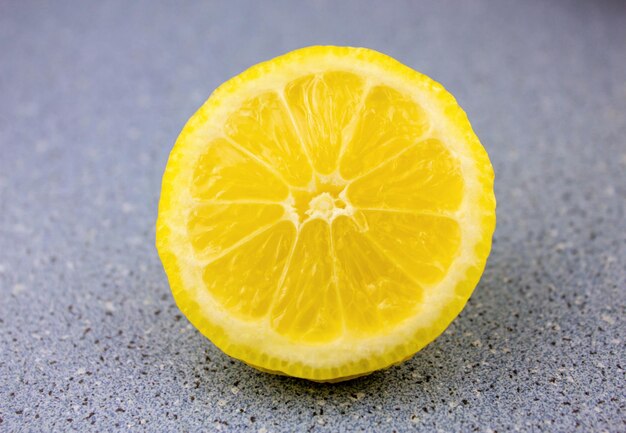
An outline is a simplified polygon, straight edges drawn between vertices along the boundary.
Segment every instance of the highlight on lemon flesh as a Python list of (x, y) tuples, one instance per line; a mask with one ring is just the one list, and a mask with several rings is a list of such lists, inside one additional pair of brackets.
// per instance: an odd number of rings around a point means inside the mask
[(259, 369), (319, 381), (336, 381), (362, 375), (407, 359), (437, 337), (461, 311), (481, 276), (490, 250), (495, 221), (494, 173), (487, 155), (455, 99), (440, 84), (385, 55), (365, 48), (319, 46), (300, 49), (253, 67), (221, 85), (188, 121), (171, 152), (163, 179), (156, 233), (157, 247), (178, 306), (190, 321), (223, 352)]

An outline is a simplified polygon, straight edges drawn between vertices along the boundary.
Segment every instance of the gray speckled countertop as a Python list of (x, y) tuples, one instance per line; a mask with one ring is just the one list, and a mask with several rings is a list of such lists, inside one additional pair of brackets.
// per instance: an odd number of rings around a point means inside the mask
[[(551, 431), (626, 431), (625, 385), (626, 237), (626, 2), (608, 1), (494, 1), (459, 2), (218, 2), (0, 2), (0, 431), (331, 431)], [(492, 158), (497, 176), (498, 222), (493, 251), (485, 273), (466, 309), (442, 336), (407, 363), (347, 383), (326, 385), (264, 374), (229, 359), (192, 328), (176, 308), (154, 247), (154, 229), (161, 174), (169, 151), (184, 122), (219, 83), (257, 62), (311, 43), (366, 46), (383, 51), (442, 82), (458, 98)]]

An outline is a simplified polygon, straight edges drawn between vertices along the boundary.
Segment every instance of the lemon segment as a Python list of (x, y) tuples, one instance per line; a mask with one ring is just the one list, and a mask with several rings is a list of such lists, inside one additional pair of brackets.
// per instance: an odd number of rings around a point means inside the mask
[(344, 216), (334, 220), (332, 225), (335, 254), (337, 260), (339, 295), (345, 310), (344, 316), (347, 332), (351, 333), (353, 338), (365, 338), (372, 335), (384, 335), (396, 325), (415, 313), (422, 297), (422, 289), (411, 277), (411, 275), (404, 270), (381, 249), (367, 237), (367, 231), (362, 231), (352, 219)]
[(368, 237), (396, 263), (404, 269), (407, 269), (411, 276), (421, 284), (430, 287), (444, 278), (458, 251), (461, 244), (461, 231), (456, 220), (446, 216), (420, 213), (394, 209), (384, 209), (380, 210), (363, 210), (367, 226), (376, 228), (368, 231)]
[(252, 237), (261, 229), (277, 222), (285, 213), (284, 207), (279, 204), (234, 203), (222, 202), (213, 203), (207, 202), (194, 206), (188, 217), (187, 232), (197, 260), (207, 260), (214, 256), (219, 255), (234, 246), (239, 246)]
[(428, 118), (420, 107), (410, 96), (404, 95), (389, 86), (377, 85), (368, 90), (356, 128), (340, 160), (339, 166), (341, 175), (348, 180), (376, 167), (393, 156), (420, 140), (429, 127)]
[(335, 339), (341, 335), (343, 326), (341, 305), (338, 296), (335, 278), (333, 258), (329, 252), (331, 247), (330, 228), (324, 220), (315, 218), (306, 223), (301, 227), (296, 245), (292, 256), (280, 285), (280, 289), (275, 293), (276, 303), (272, 309), (270, 318), (272, 329), (289, 340), (297, 342), (323, 342)]
[(288, 185), (265, 165), (261, 164), (258, 159), (235, 146), (225, 139), (217, 139), (206, 143), (206, 147), (195, 162), (193, 170), (193, 177), (189, 192), (195, 200), (258, 200), (281, 201), (286, 199), (289, 193)]
[(421, 210), (435, 212), (458, 210), (463, 196), (464, 181), (461, 171), (460, 164), (446, 149), (444, 144), (439, 140), (429, 139), (413, 144), (407, 144), (402, 151), (390, 160), (382, 163), (367, 174), (352, 181), (348, 190), (348, 195), (354, 205), (363, 208), (386, 208), (410, 210)]
[(283, 178), (292, 186), (306, 186), (312, 178), (312, 169), (309, 160), (302, 147), (296, 145), (300, 140), (295, 133), (287, 108), (277, 92), (268, 92), (245, 101), (230, 117), (225, 126), (225, 133), (233, 141), (252, 153), (282, 174)]
[(295, 126), (311, 158), (314, 169), (317, 173), (326, 175), (331, 173), (335, 170), (340, 151), (345, 141), (350, 138), (347, 133), (346, 129), (358, 116), (362, 101), (365, 84), (364, 79), (355, 74), (337, 71), (320, 74), (313, 74), (294, 80), (287, 85), (284, 92), (285, 96), (295, 120)]
[[(204, 266), (203, 279), (206, 289), (228, 311), (243, 320), (265, 317), (268, 313), (272, 302), (277, 282), (284, 270), (289, 253), (296, 236), (294, 226), (290, 223), (284, 221), (263, 229), (254, 236), (248, 236), (249, 240), (237, 248), (229, 251), (223, 256), (212, 261)], [(239, 270), (237, 274), (227, 271), (235, 268)], [(244, 262), (247, 266), (241, 267)]]

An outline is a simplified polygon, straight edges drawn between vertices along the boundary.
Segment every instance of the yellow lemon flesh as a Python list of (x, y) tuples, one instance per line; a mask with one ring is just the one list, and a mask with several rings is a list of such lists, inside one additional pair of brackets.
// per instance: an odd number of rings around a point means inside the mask
[(164, 174), (157, 225), (157, 247), (178, 306), (194, 325), (225, 353), (260, 369), (318, 381), (334, 381), (362, 375), (407, 359), (439, 335), (462, 309), (483, 272), (495, 224), (494, 174), (488, 156), (473, 132), (464, 112), (440, 84), (384, 55), (369, 49), (319, 46), (300, 49), (251, 68), (220, 86), (186, 124), (172, 151)]

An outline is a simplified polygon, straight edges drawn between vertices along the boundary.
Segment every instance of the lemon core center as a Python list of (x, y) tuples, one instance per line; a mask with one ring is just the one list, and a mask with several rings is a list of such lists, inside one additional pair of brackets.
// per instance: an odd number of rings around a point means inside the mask
[(346, 197), (346, 183), (334, 180), (323, 179), (319, 174), (309, 188), (292, 190), (288, 203), (287, 210), (292, 216), (293, 221), (301, 224), (308, 220), (317, 218), (324, 220), (329, 223), (335, 218), (340, 215), (352, 216), (354, 210)]

